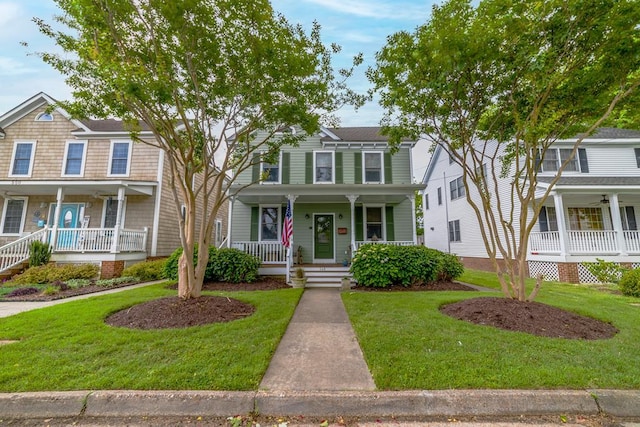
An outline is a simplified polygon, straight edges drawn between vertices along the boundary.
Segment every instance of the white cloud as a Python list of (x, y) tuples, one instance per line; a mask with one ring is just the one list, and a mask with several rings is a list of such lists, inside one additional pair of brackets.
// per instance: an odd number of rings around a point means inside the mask
[(420, 17), (426, 17), (430, 10), (425, 1), (423, 5), (418, 6), (414, 3), (411, 5), (394, 2), (359, 0), (305, 0), (308, 2), (313, 3), (332, 10), (361, 17), (394, 19), (420, 19)]
[(15, 22), (22, 14), (22, 9), (18, 3), (10, 2), (0, 2), (0, 28), (6, 27)]
[(26, 64), (22, 63), (14, 58), (10, 57), (6, 57), (0, 56), (0, 77), (13, 76), (20, 76), (26, 74), (34, 73), (38, 71), (36, 68), (27, 66)]

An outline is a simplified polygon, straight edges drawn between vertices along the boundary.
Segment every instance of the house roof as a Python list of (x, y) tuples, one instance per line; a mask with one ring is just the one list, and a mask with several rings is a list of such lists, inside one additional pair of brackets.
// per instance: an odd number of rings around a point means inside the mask
[[(129, 130), (125, 127), (125, 123), (121, 120), (113, 119), (103, 119), (99, 120), (91, 119), (86, 120), (82, 120), (82, 122), (90, 131), (97, 132), (124, 132)], [(140, 130), (147, 131), (151, 128), (143, 121), (139, 121)]]
[[(334, 141), (338, 140), (346, 142), (387, 142), (389, 138), (388, 136), (381, 134), (382, 127), (343, 127), (339, 128), (326, 128), (322, 130), (327, 132), (321, 132), (321, 141)], [(400, 141), (406, 142), (410, 142), (414, 140), (408, 138), (404, 138)]]
[[(602, 128), (598, 128), (594, 134), (588, 137), (588, 139), (615, 139), (636, 138), (640, 138), (640, 130), (620, 129), (618, 128), (604, 127)], [(580, 134), (576, 136), (579, 137), (585, 134)]]
[[(579, 176), (561, 176), (556, 185), (556, 187), (567, 186), (640, 186), (640, 176), (615, 177)], [(538, 182), (543, 183), (550, 183), (555, 177), (538, 177)]]
[[(44, 92), (39, 92), (11, 110), (0, 116), (0, 127), (2, 126), (6, 127), (14, 123), (27, 115), (37, 109), (47, 106), (54, 105), (58, 102)], [(59, 107), (58, 107), (53, 110), (60, 114), (80, 128), (85, 128), (81, 121), (72, 119), (70, 115), (66, 111)]]

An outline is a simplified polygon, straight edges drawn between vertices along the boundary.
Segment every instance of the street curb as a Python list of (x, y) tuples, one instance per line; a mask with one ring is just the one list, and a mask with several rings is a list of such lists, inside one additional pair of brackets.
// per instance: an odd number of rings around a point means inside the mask
[(640, 390), (599, 390), (437, 390), (376, 392), (354, 391), (252, 391), (248, 392), (218, 391), (136, 391), (126, 390), (12, 393), (0, 393), (0, 416), (18, 418), (91, 416), (100, 417), (145, 416), (232, 416), (255, 412), (262, 415), (283, 416), (303, 415), (308, 416), (360, 416), (364, 417), (403, 416), (493, 416), (574, 414), (593, 415), (600, 413), (623, 417), (640, 417)]

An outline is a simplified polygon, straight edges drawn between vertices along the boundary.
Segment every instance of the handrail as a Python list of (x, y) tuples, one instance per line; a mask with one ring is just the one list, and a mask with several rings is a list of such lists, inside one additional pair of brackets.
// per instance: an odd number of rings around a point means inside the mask
[(26, 236), (20, 238), (1, 247), (0, 248), (0, 272), (6, 271), (28, 260), (30, 256), (29, 248), (33, 241), (47, 241), (49, 229), (46, 227)]

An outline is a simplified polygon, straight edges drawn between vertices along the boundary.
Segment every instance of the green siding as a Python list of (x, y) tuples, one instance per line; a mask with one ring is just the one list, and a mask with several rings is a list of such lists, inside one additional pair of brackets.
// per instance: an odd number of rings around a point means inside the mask
[(412, 214), (411, 209), (411, 202), (407, 199), (399, 204), (393, 206), (393, 220), (394, 240), (403, 241), (409, 241), (413, 240)]

